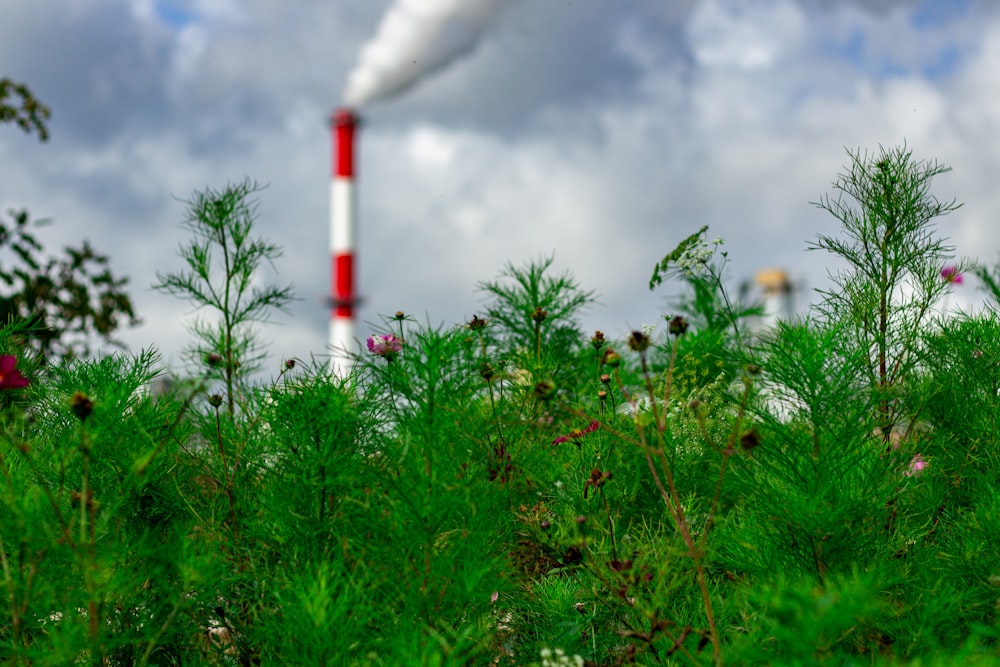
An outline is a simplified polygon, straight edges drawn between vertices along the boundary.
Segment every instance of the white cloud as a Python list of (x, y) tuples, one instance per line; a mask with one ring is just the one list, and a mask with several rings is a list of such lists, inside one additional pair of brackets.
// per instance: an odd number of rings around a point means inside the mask
[[(963, 253), (993, 260), (1000, 243), (999, 163), (987, 143), (1000, 129), (1000, 30), (996, 8), (978, 4), (929, 24), (914, 20), (922, 5), (902, 2), (876, 12), (862, 3), (710, 0), (702, 3), (630, 0), (614, 7), (602, 2), (518, 3), (472, 57), (435, 75), (395, 101), (369, 109), (359, 139), (359, 287), (366, 300), (361, 321), (401, 309), (429, 322), (459, 322), (482, 310), (476, 282), (494, 278), (508, 260), (516, 264), (555, 252), (557, 269), (574, 271), (583, 286), (603, 296), (584, 324), (613, 334), (655, 319), (665, 299), (645, 289), (653, 263), (702, 223), (727, 239), (735, 283), (763, 266), (782, 265), (808, 286), (824, 285), (828, 259), (802, 250), (818, 231), (835, 232), (833, 220), (807, 203), (823, 194), (846, 160), (844, 149), (908, 142), (920, 159), (937, 157), (956, 168), (934, 186), (968, 204), (941, 224)], [(325, 121), (340, 87), (388, 3), (245, 3), (191, 4), (187, 23), (173, 27), (150, 23), (150, 5), (136, 0), (104, 0), (61, 13), (56, 0), (39, 0), (35, 14), (12, 2), (0, 8), (0, 53), (14, 78), (25, 79), (54, 107), (53, 142), (44, 146), (8, 127), (0, 127), (0, 206), (21, 205), (56, 220), (50, 247), (86, 235), (133, 279), (134, 297), (147, 326), (126, 335), (133, 346), (157, 344), (172, 355), (185, 341), (186, 306), (147, 291), (157, 272), (176, 269), (183, 205), (172, 198), (249, 175), (270, 186), (261, 193), (260, 232), (285, 247), (276, 282), (293, 282), (302, 300), (264, 332), (275, 358), (322, 353), (327, 336), (329, 139)]]
[(695, 11), (688, 26), (688, 33), (694, 56), (698, 64), (705, 67), (730, 67), (741, 71), (773, 68), (787, 52), (796, 50), (805, 33), (806, 21), (804, 9), (789, 0), (772, 0), (754, 3), (735, 3), (722, 0), (705, 0)]

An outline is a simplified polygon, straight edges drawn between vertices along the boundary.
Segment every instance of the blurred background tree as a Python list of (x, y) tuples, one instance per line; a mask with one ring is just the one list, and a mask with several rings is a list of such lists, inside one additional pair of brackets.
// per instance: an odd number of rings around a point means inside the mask
[[(93, 249), (86, 239), (80, 248), (65, 247), (62, 256), (46, 255), (43, 246), (32, 232), (34, 228), (47, 224), (47, 220), (32, 220), (26, 210), (8, 210), (5, 216), (0, 216), (0, 328), (18, 319), (28, 324), (23, 335), (23, 343), (45, 360), (55, 357), (87, 356), (92, 352), (95, 338), (104, 344), (121, 345), (112, 336), (123, 325), (134, 326), (139, 323), (130, 297), (124, 290), (129, 279), (114, 276), (109, 267), (109, 258)], [(0, 123), (13, 123), (29, 134), (36, 133), (40, 141), (48, 141), (51, 110), (38, 100), (27, 86), (4, 77), (0, 79)]]

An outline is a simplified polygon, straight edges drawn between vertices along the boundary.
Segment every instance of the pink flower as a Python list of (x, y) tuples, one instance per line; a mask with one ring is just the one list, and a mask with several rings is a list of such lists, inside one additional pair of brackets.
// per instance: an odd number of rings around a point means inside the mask
[(570, 441), (577, 441), (585, 435), (596, 431), (600, 425), (600, 421), (594, 420), (587, 426), (582, 429), (571, 430), (568, 434), (555, 438), (552, 442), (552, 444), (558, 444)]
[(911, 461), (905, 474), (911, 477), (920, 475), (924, 469), (928, 466), (928, 462), (924, 459), (920, 453), (917, 453)]
[(944, 281), (948, 283), (960, 285), (963, 281), (963, 277), (961, 273), (959, 273), (957, 267), (951, 266), (942, 268), (941, 272), (941, 276)]
[(11, 355), (0, 355), (0, 390), (9, 389), (22, 388), (28, 386), (29, 382), (16, 368), (17, 359)]
[(391, 334), (381, 335), (371, 335), (367, 340), (367, 346), (369, 351), (373, 354), (385, 357), (387, 361), (391, 361), (397, 353), (401, 351), (403, 347), (403, 340)]

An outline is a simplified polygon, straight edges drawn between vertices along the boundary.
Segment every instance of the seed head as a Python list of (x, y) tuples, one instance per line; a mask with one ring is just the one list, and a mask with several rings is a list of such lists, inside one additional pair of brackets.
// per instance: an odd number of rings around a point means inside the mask
[(221, 406), (223, 402), (223, 396), (220, 394), (210, 394), (207, 400), (212, 407), (217, 408)]
[(547, 311), (540, 306), (536, 306), (531, 315), (531, 319), (537, 324), (539, 324), (547, 319), (548, 315)]
[(83, 422), (91, 415), (94, 405), (93, 401), (83, 392), (75, 392), (70, 401), (70, 406), (75, 416)]
[(750, 451), (760, 445), (760, 438), (755, 429), (751, 429), (740, 437), (740, 445), (745, 451)]
[(672, 318), (669, 322), (668, 328), (670, 335), (676, 336), (678, 337), (686, 333), (689, 325), (685, 319), (679, 315)]
[(650, 337), (645, 332), (636, 330), (631, 332), (628, 341), (629, 346), (633, 351), (641, 353), (646, 351), (650, 347), (651, 341)]

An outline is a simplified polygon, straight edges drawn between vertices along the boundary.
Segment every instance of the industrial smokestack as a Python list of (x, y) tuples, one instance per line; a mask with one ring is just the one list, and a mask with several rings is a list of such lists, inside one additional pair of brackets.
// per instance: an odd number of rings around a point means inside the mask
[(397, 0), (384, 14), (373, 37), (361, 50), (357, 64), (348, 77), (343, 97), (345, 103), (355, 107), (395, 95), (414, 85), (427, 74), (445, 67), (459, 57), (473, 50), (487, 29), (513, 0)]
[(356, 351), (354, 324), (354, 308), (357, 302), (355, 291), (355, 241), (356, 235), (354, 179), (355, 171), (354, 148), (354, 136), (359, 120), (351, 109), (342, 108), (335, 111), (331, 118), (331, 130), (333, 157), (330, 195), (331, 315), (329, 344), (332, 351), (331, 368), (338, 377), (346, 377), (351, 370), (352, 356)]

